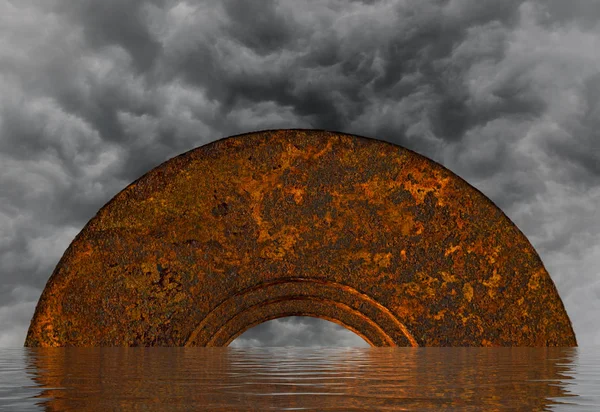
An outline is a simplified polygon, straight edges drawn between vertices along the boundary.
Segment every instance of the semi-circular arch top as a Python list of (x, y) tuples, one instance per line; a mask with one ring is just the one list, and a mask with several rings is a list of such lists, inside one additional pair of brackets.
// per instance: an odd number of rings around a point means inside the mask
[(373, 346), (576, 346), (573, 328), (554, 285), (533, 247), (515, 225), (485, 196), (443, 166), (404, 148), (374, 139), (316, 130), (271, 130), (225, 138), (190, 151), (161, 164), (124, 189), (105, 205), (71, 243), (45, 287), (28, 331), (25, 346), (225, 346), (246, 329), (267, 320), (290, 315), (313, 316), (335, 321), (360, 335)]

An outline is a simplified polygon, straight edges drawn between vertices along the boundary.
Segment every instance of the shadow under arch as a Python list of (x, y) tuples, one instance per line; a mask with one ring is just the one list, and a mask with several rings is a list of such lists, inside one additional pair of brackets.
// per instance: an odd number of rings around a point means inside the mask
[(293, 129), (255, 132), (221, 139), (168, 160), (132, 183), (99, 210), (69, 246), (46, 285), (38, 303), (26, 339), (25, 346), (172, 346), (225, 344), (249, 323), (281, 313), (310, 313), (349, 324), (376, 345), (421, 346), (577, 346), (570, 321), (553, 282), (535, 250), (523, 234), (493, 202), (451, 171), (419, 154), (387, 142), (342, 133)]

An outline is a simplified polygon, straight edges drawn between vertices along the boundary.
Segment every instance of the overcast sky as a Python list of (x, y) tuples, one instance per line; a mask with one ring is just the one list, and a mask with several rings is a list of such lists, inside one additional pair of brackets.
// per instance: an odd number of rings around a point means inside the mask
[[(554, 281), (573, 322), (580, 345), (600, 344), (600, 43), (600, 0), (409, 0), (387, 1), (314, 0), (251, 1), (73, 0), (0, 0), (0, 346), (22, 346), (35, 306), (45, 284), (65, 249), (96, 211), (132, 181), (169, 158), (193, 148), (233, 134), (272, 128), (316, 128), (357, 134), (397, 143), (439, 162), (485, 193), (516, 223), (536, 248)], [(311, 318), (272, 321), (244, 334), (235, 344), (276, 345), (353, 344), (364, 341), (345, 329)]]

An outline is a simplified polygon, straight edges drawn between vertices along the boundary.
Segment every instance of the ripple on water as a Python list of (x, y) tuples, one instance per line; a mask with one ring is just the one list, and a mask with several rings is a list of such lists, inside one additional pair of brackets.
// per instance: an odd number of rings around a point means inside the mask
[(79, 411), (138, 410), (335, 410), (498, 410), (502, 409), (537, 410), (600, 410), (600, 352), (591, 348), (130, 348), (16, 348), (0, 350), (0, 409), (13, 411), (40, 410), (75, 410)]

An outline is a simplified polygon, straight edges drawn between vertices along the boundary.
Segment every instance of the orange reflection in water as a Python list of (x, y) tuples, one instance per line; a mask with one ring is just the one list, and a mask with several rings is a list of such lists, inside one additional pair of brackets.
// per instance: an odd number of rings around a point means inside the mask
[(39, 403), (49, 411), (95, 411), (118, 410), (130, 411), (175, 410), (259, 410), (297, 408), (312, 410), (502, 410), (513, 408), (532, 411), (544, 409), (571, 396), (565, 388), (577, 348), (258, 348), (248, 349), (226, 348), (32, 348), (27, 351), (28, 373), (40, 390)]

